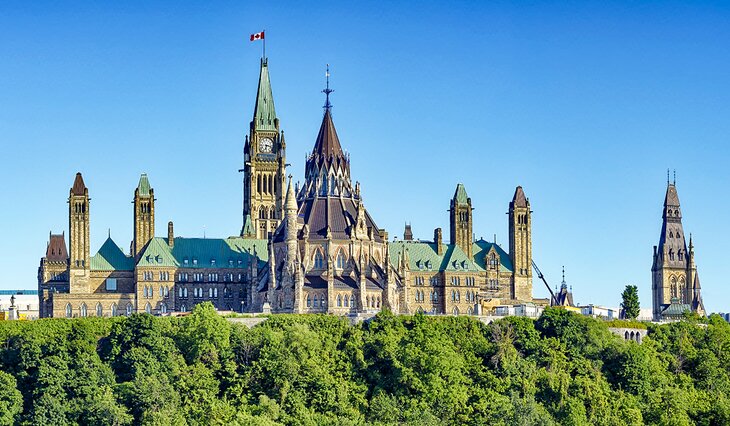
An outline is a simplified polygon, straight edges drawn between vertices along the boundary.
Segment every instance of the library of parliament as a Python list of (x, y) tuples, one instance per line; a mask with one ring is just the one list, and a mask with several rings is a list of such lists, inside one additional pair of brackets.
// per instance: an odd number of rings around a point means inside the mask
[[(294, 185), (286, 169), (286, 142), (275, 110), (267, 60), (262, 58), (253, 115), (243, 149), (243, 217), (239, 236), (224, 238), (188, 238), (175, 235), (173, 221), (168, 222), (166, 237), (155, 234), (155, 202), (164, 202), (164, 194), (155, 194), (148, 175), (142, 174), (133, 193), (133, 238), (126, 252), (109, 237), (92, 256), (89, 237), (91, 215), (90, 190), (81, 173), (76, 174), (68, 195), (68, 247), (65, 233), (51, 234), (38, 270), (39, 308), (41, 317), (119, 316), (139, 312), (161, 315), (189, 311), (196, 304), (209, 300), (220, 311), (259, 313), (329, 313), (337, 315), (364, 315), (386, 309), (398, 313), (415, 313), (479, 315), (489, 313), (494, 306), (534, 302), (548, 304), (548, 299), (532, 299), (532, 207), (521, 186), (516, 188), (508, 207), (509, 251), (494, 242), (473, 239), (473, 205), (463, 184), (457, 184), (449, 203), (449, 239), (445, 242), (442, 229), (435, 228), (432, 241), (415, 240), (408, 225), (402, 239), (390, 239), (367, 210), (359, 184), (350, 177), (350, 158), (343, 150), (332, 118), (329, 83), (324, 91), (326, 99), (321, 125), (310, 154), (306, 158), (304, 183)], [(696, 310), (702, 308), (691, 243), (689, 251), (683, 247), (684, 236), (674, 232), (680, 218), (674, 206), (665, 215), (661, 247), (655, 251), (654, 288), (655, 316), (678, 303)], [(674, 258), (688, 258), (683, 264)]]

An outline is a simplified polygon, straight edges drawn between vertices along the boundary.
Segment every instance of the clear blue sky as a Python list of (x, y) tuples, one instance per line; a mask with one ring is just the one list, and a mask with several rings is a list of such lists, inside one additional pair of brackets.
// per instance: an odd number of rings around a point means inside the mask
[[(730, 168), (730, 12), (727, 4), (655, 2), (608, 3), (472, 2), (355, 3), (183, 2), (41, 2), (3, 2), (0, 6), (0, 141), (2, 152), (3, 207), (0, 211), (0, 288), (36, 288), (36, 270), (50, 231), (68, 231), (66, 199), (76, 171), (83, 171), (92, 199), (92, 253), (98, 249), (110, 228), (113, 239), (126, 250), (132, 237), (131, 198), (140, 173), (147, 172), (157, 195), (157, 234), (164, 235), (168, 219), (175, 222), (176, 235), (226, 237), (240, 231), (242, 146), (254, 103), (261, 45), (248, 42), (248, 35), (265, 27), (275, 103), (286, 136), (291, 174), (302, 180), (305, 154), (312, 146), (321, 120), (325, 63), (331, 63), (335, 123), (344, 146), (352, 155), (352, 177), (361, 182), (366, 205), (379, 226), (401, 237), (404, 221), (411, 221), (416, 238), (431, 239), (433, 227), (448, 228), (447, 206), (457, 183), (463, 181), (476, 209), (474, 233), (507, 243), (507, 206), (516, 185), (523, 185), (534, 209), (534, 257), (553, 285), (559, 284), (561, 264), (579, 302), (618, 306), (621, 289), (630, 282), (638, 285), (643, 306), (650, 306), (652, 246), (658, 243), (667, 168), (676, 169), (686, 231), (693, 234), (706, 307), (712, 311), (730, 311), (727, 253)], [(547, 294), (536, 279), (535, 296)]]

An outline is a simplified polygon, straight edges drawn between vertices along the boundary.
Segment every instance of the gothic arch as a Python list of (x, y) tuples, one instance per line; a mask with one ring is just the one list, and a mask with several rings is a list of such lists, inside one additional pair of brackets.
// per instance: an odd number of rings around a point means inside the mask
[(313, 259), (314, 268), (319, 269), (323, 269), (326, 267), (325, 260), (325, 256), (322, 248), (320, 247), (314, 248)]

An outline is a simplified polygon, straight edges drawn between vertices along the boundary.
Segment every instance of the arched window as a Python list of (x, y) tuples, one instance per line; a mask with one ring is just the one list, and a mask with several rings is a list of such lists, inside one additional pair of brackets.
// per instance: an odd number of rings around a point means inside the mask
[(320, 306), (324, 308), (325, 306), (326, 308), (326, 299), (324, 295), (321, 295), (320, 300)]
[(103, 309), (101, 303), (97, 303), (96, 308), (96, 316), (98, 317), (102, 317), (103, 315)]
[(467, 315), (472, 315), (473, 313), (473, 311), (471, 307), (468, 307), (467, 311)]
[(258, 176), (257, 177), (257, 192), (260, 193), (262, 192), (262, 188), (261, 175), (260, 175)]
[(350, 305), (352, 308), (356, 307), (356, 305), (354, 295), (351, 295), (350, 298)]
[(458, 307), (454, 307), (453, 310), (453, 315), (459, 315), (459, 311)]
[(341, 295), (338, 294), (337, 297), (337, 307), (342, 307), (342, 300)]
[(317, 269), (324, 269), (324, 256), (321, 250), (317, 250), (315, 251), (314, 260), (314, 267)]
[(318, 304), (318, 295), (315, 294), (313, 300), (313, 306), (316, 308)]
[(160, 306), (160, 312), (164, 314), (165, 313), (167, 313), (167, 305), (165, 303), (161, 303)]
[(349, 300), (347, 295), (345, 295), (344, 298), (344, 307), (349, 307)]
[(344, 253), (341, 249), (338, 253), (336, 261), (336, 265), (338, 269), (344, 269), (346, 263)]
[(187, 312), (187, 308), (185, 304), (182, 304), (180, 308), (180, 311), (183, 312)]
[(133, 305), (130, 303), (129, 302), (126, 306), (126, 315), (128, 316), (132, 314), (133, 309)]
[(669, 252), (669, 257), (671, 261), (673, 261), (675, 256), (674, 257), (674, 252), (671, 248)]
[(72, 308), (70, 303), (67, 303), (65, 311), (66, 318), (71, 318), (72, 316)]
[(366, 296), (366, 305), (367, 307), (371, 307), (370, 296)]
[(310, 295), (307, 295), (306, 301), (306, 305), (307, 307), (311, 307), (311, 299)]
[(152, 309), (150, 304), (148, 301), (145, 306), (145, 312), (149, 314), (151, 314)]
[(377, 306), (375, 307), (380, 308), (381, 304), (381, 299), (379, 296), (377, 299)]
[(117, 305), (116, 303), (112, 303), (111, 308), (111, 316), (113, 317), (117, 316)]
[(80, 307), (80, 316), (83, 317), (87, 317), (87, 307), (85, 303), (82, 303)]

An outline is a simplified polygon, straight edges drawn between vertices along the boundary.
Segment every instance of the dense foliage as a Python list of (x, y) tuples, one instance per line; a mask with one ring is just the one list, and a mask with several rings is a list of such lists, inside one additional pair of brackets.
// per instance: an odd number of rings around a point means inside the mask
[(251, 330), (217, 315), (210, 304), (201, 304), (186, 318), (157, 318), (145, 314), (113, 319), (60, 319), (0, 324), (0, 424), (66, 425), (191, 424), (393, 425), (398, 424), (435, 425), (453, 424), (548, 425), (730, 424), (730, 326), (717, 315), (701, 326), (691, 320), (649, 328), (649, 336), (640, 344), (627, 342), (611, 334), (602, 322), (558, 309), (548, 309), (537, 321), (512, 316), (488, 325), (468, 317), (396, 316), (383, 312), (370, 322), (351, 326), (346, 320), (326, 315), (276, 315)]
[(638, 289), (636, 285), (627, 285), (622, 294), (622, 301), (621, 306), (623, 309), (624, 315), (626, 319), (635, 319), (639, 316), (640, 310), (639, 298), (638, 293)]

